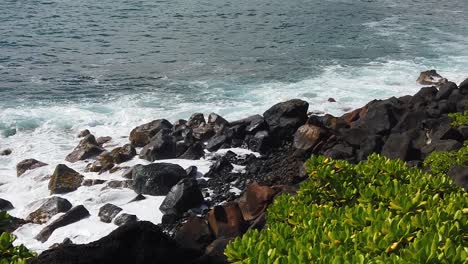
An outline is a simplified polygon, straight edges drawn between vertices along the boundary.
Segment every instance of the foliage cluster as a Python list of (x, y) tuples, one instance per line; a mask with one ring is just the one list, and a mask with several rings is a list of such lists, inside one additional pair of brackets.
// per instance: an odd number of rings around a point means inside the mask
[(277, 198), (268, 210), (266, 228), (261, 231), (253, 230), (231, 242), (224, 252), (229, 260), (235, 263), (468, 263), (468, 193), (464, 192), (443, 174), (430, 175), (416, 168), (410, 168), (401, 160), (390, 160), (374, 153), (364, 162), (354, 165), (342, 160), (334, 160), (320, 156), (314, 156), (306, 162), (309, 179), (303, 182), (296, 195), (283, 195)]
[[(35, 254), (27, 249), (24, 245), (14, 246), (13, 243), (15, 241), (16, 237), (12, 235), (7, 232), (3, 232), (0, 236), (0, 264), (26, 264), (28, 259), (34, 258)], [(0, 229), (2, 229), (10, 222), (9, 215), (5, 212), (0, 211)]]
[(455, 165), (468, 166), (468, 140), (461, 149), (457, 151), (451, 151), (447, 152), (441, 151), (435, 151), (430, 154), (424, 161), (424, 167), (428, 168), (433, 174), (444, 175), (449, 171), (451, 167)]
[(461, 112), (451, 113), (447, 115), (452, 119), (451, 126), (455, 127), (464, 126), (468, 125), (468, 111), (463, 111), (465, 112)]

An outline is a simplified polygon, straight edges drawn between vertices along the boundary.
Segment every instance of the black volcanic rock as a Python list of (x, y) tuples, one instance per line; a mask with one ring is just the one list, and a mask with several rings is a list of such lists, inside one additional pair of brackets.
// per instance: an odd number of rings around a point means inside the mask
[(173, 214), (181, 216), (183, 213), (192, 208), (199, 207), (204, 201), (204, 199), (196, 180), (192, 178), (185, 178), (178, 182), (171, 190), (166, 196), (164, 200), (159, 208), (162, 213), (167, 214)]
[(160, 195), (166, 195), (170, 191), (173, 186), (177, 184), (181, 179), (187, 177), (185, 170), (181, 167), (179, 165), (167, 163), (154, 163), (147, 165), (137, 165), (133, 167), (132, 173), (133, 185), (135, 192), (139, 194)]
[(65, 160), (72, 163), (76, 162), (80, 160), (85, 160), (99, 155), (100, 154), (105, 151), (97, 142), (95, 138), (91, 133), (83, 138), (71, 153), (66, 156)]
[(176, 158), (177, 152), (176, 146), (176, 142), (175, 138), (171, 135), (171, 130), (163, 129), (156, 134), (150, 141), (146, 146), (144, 146), (140, 153), (140, 158), (145, 159), (149, 161), (153, 161), (163, 159), (167, 159)]
[(191, 263), (196, 263), (195, 259), (199, 256), (198, 252), (192, 250), (182, 249), (171, 239), (160, 230), (160, 228), (149, 222), (138, 222), (121, 226), (106, 236), (97, 241), (88, 244), (76, 245), (61, 245), (56, 248), (45, 251), (36, 258), (31, 261), (30, 264), (107, 264), (123, 263), (142, 264), (156, 263), (160, 264)]
[(159, 119), (139, 126), (133, 129), (130, 134), (129, 139), (131, 143), (134, 147), (142, 147), (148, 144), (153, 136), (155, 136), (160, 130), (165, 129), (172, 129), (172, 124), (168, 121), (164, 119)]

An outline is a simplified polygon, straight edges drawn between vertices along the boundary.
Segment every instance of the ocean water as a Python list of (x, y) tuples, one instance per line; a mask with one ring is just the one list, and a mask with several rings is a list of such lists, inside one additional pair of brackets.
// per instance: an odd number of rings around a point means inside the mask
[[(77, 144), (76, 134), (83, 129), (89, 129), (97, 136), (113, 136), (108, 148), (124, 144), (131, 129), (139, 124), (159, 118), (174, 120), (188, 117), (195, 112), (216, 112), (231, 120), (263, 112), (275, 103), (293, 98), (300, 98), (309, 102), (311, 111), (321, 111), (339, 115), (352, 108), (359, 107), (373, 99), (413, 94), (420, 88), (415, 81), (421, 71), (436, 68), (442, 76), (458, 83), (468, 77), (468, 7), (465, 0), (427, 1), (401, 0), (235, 0), (99, 0), (2, 0), (0, 10), (0, 149), (11, 148), (14, 152), (9, 156), (0, 156), (0, 197), (10, 199), (17, 208), (10, 213), (22, 217), (35, 205), (30, 203), (48, 195), (45, 179)], [(85, 202), (95, 213), (100, 204), (111, 201), (120, 204), (132, 194), (124, 191), (108, 194), (96, 187), (94, 191), (82, 190), (66, 197), (76, 204)], [(84, 226), (83, 232), (72, 235), (80, 242), (89, 242), (116, 228), (92, 223)], [(51, 165), (16, 178), (15, 165), (24, 158), (36, 158)], [(16, 233), (20, 240), (38, 251), (48, 248), (33, 241), (32, 235), (41, 226), (29, 225)], [(143, 208), (152, 208), (153, 214), (140, 217), (158, 223), (157, 205), (162, 199), (154, 196)], [(76, 228), (71, 228), (52, 240), (57, 242)], [(85, 163), (67, 164), (82, 172)], [(326, 102), (329, 97), (335, 98), (337, 103)], [(99, 176), (86, 174), (91, 179)]]

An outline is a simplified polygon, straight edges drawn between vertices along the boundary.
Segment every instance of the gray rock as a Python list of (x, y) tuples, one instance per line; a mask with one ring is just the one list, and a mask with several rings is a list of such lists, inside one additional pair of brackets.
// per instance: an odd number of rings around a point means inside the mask
[(57, 214), (66, 212), (72, 208), (72, 204), (66, 199), (59, 197), (56, 196), (42, 200), (42, 204), (39, 208), (32, 212), (27, 216), (26, 220), (38, 224), (43, 224), (49, 221), (53, 216)]
[(204, 198), (201, 192), (196, 180), (192, 178), (185, 178), (178, 182), (171, 190), (166, 196), (159, 209), (165, 214), (173, 214), (181, 216), (183, 213), (192, 208), (199, 207), (204, 202)]
[(97, 156), (103, 152), (105, 151), (96, 141), (94, 136), (90, 134), (91, 135), (88, 135), (80, 141), (77, 147), (69, 154), (66, 156), (65, 160), (73, 163), (78, 161), (88, 159)]
[(100, 208), (98, 215), (99, 216), (101, 221), (105, 223), (111, 223), (114, 218), (122, 211), (122, 208), (119, 207), (109, 203), (106, 204)]
[(7, 211), (13, 209), (14, 207), (10, 201), (0, 198), (0, 211)]
[(158, 134), (151, 139), (150, 143), (143, 147), (140, 153), (140, 158), (145, 159), (149, 161), (153, 161), (163, 159), (167, 159), (176, 158), (177, 153), (176, 142), (175, 138), (169, 134), (172, 132), (169, 130), (161, 130)]
[(132, 224), (138, 221), (138, 218), (134, 215), (123, 213), (121, 214), (115, 218), (114, 223), (115, 224), (118, 226), (126, 225), (131, 224)]
[(35, 159), (25, 159), (17, 164), (16, 166), (17, 174), (18, 177), (25, 173), (27, 170), (31, 170), (48, 165), (48, 164), (42, 162)]
[(132, 171), (133, 185), (135, 192), (139, 194), (158, 195), (166, 195), (170, 191), (173, 186), (183, 178), (187, 177), (185, 170), (181, 167), (179, 165), (167, 163), (153, 163), (145, 166), (141, 165), (135, 165)]

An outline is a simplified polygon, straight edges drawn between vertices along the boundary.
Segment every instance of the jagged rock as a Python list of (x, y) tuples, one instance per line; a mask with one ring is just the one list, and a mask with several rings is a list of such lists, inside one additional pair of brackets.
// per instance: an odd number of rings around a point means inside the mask
[(362, 117), (361, 117), (359, 121), (360, 127), (368, 129), (369, 133), (374, 134), (384, 134), (388, 132), (396, 123), (396, 119), (393, 115), (392, 107), (393, 109), (392, 102), (384, 101), (374, 101), (368, 105), (367, 113)]
[(163, 214), (173, 214), (181, 216), (184, 213), (189, 209), (201, 206), (204, 201), (204, 198), (201, 192), (196, 180), (192, 178), (184, 178), (177, 183), (170, 191), (166, 196), (164, 200), (159, 208)]
[(466, 79), (462, 82), (460, 83), (458, 87), (459, 87), (460, 92), (463, 94), (468, 94), (468, 78)]
[(188, 178), (196, 178), (196, 177), (198, 173), (198, 168), (195, 166), (191, 166), (186, 169), (186, 173)]
[(421, 107), (420, 110), (424, 110), (425, 104), (428, 102), (432, 102), (435, 98), (438, 92), (438, 89), (434, 86), (430, 86), (432, 87), (424, 87), (419, 90), (412, 98), (410, 102), (418, 107), (418, 106)]
[(18, 177), (25, 173), (27, 170), (31, 170), (48, 165), (48, 164), (42, 162), (35, 159), (25, 159), (17, 164), (16, 166), (17, 174)]
[(463, 141), (468, 139), (468, 126), (459, 126), (461, 127), (457, 127), (459, 128), (457, 129), (460, 134), (462, 135), (463, 139)]
[(216, 135), (218, 136), (214, 136), (210, 139), (207, 142), (206, 148), (207, 150), (212, 152), (218, 150), (222, 145), (226, 143), (227, 139), (228, 138), (224, 135)]
[(308, 150), (313, 148), (324, 136), (326, 133), (325, 129), (322, 128), (311, 124), (305, 124), (297, 129), (296, 134), (295, 132), (294, 137), (293, 146), (297, 149), (304, 150)]
[(404, 113), (397, 124), (392, 128), (392, 132), (397, 133), (401, 133), (411, 129), (419, 129), (423, 128), (424, 124), (424, 122), (427, 117), (426, 111), (415, 111), (413, 112), (408, 112)]
[(0, 156), (7, 156), (11, 154), (12, 152), (12, 150), (10, 149), (5, 149), (1, 151), (0, 152)]
[(145, 166), (141, 165), (137, 165), (133, 167), (132, 173), (132, 177), (134, 185), (134, 189), (136, 193), (140, 194), (159, 195), (166, 195), (170, 191), (172, 187), (178, 183), (181, 179), (187, 177), (185, 170), (181, 167), (179, 165), (166, 163), (154, 163)]
[(223, 128), (229, 125), (229, 122), (219, 115), (215, 113), (210, 113), (208, 117), (208, 125), (212, 126), (214, 129), (216, 133), (220, 132)]
[(70, 238), (66, 238), (61, 242), (63, 243), (55, 243), (50, 246), (49, 249), (51, 249), (59, 247), (61, 245), (72, 245), (74, 244), (72, 240)]
[(467, 193), (468, 191), (468, 167), (465, 166), (455, 165), (449, 170), (448, 174), (453, 180), (456, 184), (463, 188)]
[(91, 132), (87, 129), (81, 131), (80, 132), (77, 137), (80, 138), (85, 137), (91, 134)]
[(43, 224), (47, 222), (54, 216), (59, 213), (64, 213), (71, 209), (73, 205), (69, 201), (65, 199), (60, 197), (55, 196), (53, 197), (44, 199), (41, 206), (37, 209), (29, 214), (25, 220), (38, 224)]
[(139, 194), (131, 200), (130, 199), (129, 203), (133, 202), (142, 201), (140, 200), (145, 200), (146, 198), (144, 195), (140, 194)]
[(168, 121), (164, 119), (159, 119), (148, 123), (141, 125), (137, 127), (132, 130), (129, 137), (129, 141), (130, 141), (132, 146), (137, 147), (143, 147), (149, 143), (151, 138), (157, 134), (160, 130), (167, 129), (172, 129), (172, 124)]
[(135, 215), (131, 214), (122, 213), (115, 218), (114, 223), (115, 225), (120, 226), (133, 224), (139, 221), (137, 217)]
[(440, 86), (439, 90), (436, 95), (435, 99), (437, 100), (448, 99), (451, 93), (456, 89), (458, 89), (457, 85), (455, 83), (451, 82), (448, 82)]
[(108, 203), (104, 205), (99, 209), (98, 217), (99, 216), (101, 221), (105, 223), (110, 223), (122, 210), (123, 209), (119, 207), (109, 203)]
[(84, 186), (91, 186), (105, 183), (106, 181), (107, 180), (97, 179), (85, 179), (82, 184)]
[(102, 173), (111, 169), (115, 166), (113, 157), (112, 156), (110, 152), (103, 152), (97, 157), (96, 161), (95, 161), (88, 167), (89, 171)]
[(204, 123), (203, 122), (200, 126), (193, 128), (192, 132), (193, 138), (199, 141), (205, 141), (212, 137), (214, 134), (215, 136), (215, 132), (213, 127)]
[(253, 220), (259, 216), (266, 208), (268, 204), (269, 204), (276, 193), (276, 191), (270, 187), (266, 186), (261, 186), (255, 182), (247, 187), (245, 191), (239, 199), (239, 207), (242, 213), (244, 220), (249, 221)]
[(50, 179), (48, 187), (52, 194), (58, 194), (70, 192), (74, 191), (80, 187), (84, 177), (77, 172), (63, 164), (58, 164), (53, 174)]
[(176, 142), (174, 137), (170, 135), (171, 131), (164, 129), (157, 133), (146, 146), (144, 146), (140, 153), (140, 158), (145, 159), (149, 161), (153, 161), (163, 159), (169, 159), (176, 158)]
[(183, 141), (179, 141), (177, 142), (176, 143), (176, 157), (180, 157), (182, 155), (187, 151), (190, 146), (191, 145)]
[(112, 137), (108, 136), (103, 136), (105, 137), (98, 137), (96, 140), (97, 144), (102, 146), (104, 144), (112, 140)]
[(196, 143), (194, 144), (188, 148), (186, 152), (180, 156), (178, 157), (181, 159), (198, 160), (204, 157), (205, 155), (205, 151), (204, 153), (203, 147), (200, 143)]
[(352, 147), (345, 144), (337, 144), (335, 145), (329, 149), (328, 149), (322, 154), (328, 157), (330, 157), (334, 159), (348, 159), (353, 157), (353, 149)]
[(254, 134), (256, 135), (250, 135), (245, 138), (245, 142), (248, 148), (253, 151), (258, 152), (262, 154), (266, 153), (271, 149), (272, 145), (272, 139), (269, 132), (267, 131), (259, 131)]
[(220, 206), (215, 206), (208, 214), (208, 221), (212, 231), (217, 238), (224, 237), (234, 237), (244, 233), (246, 227), (246, 223), (243, 218), (239, 207), (237, 203), (232, 202), (228, 202)]
[(50, 236), (56, 229), (73, 223), (81, 220), (89, 216), (89, 212), (83, 205), (79, 205), (74, 207), (66, 213), (51, 223), (39, 232), (35, 237), (38, 241), (43, 242), (47, 241)]
[(447, 79), (444, 78), (435, 71), (437, 70), (429, 70), (427, 71), (421, 72), (420, 76), (418, 77), (417, 82), (422, 85), (439, 85), (443, 84), (447, 82)]
[(160, 228), (149, 222), (137, 222), (132, 224), (122, 226), (113, 231), (109, 235), (89, 244), (75, 245), (61, 245), (57, 248), (45, 251), (29, 263), (34, 264), (103, 264), (126, 263), (138, 264), (159, 263), (191, 263), (200, 253), (185, 249), (181, 249), (177, 243), (164, 234)]
[(380, 153), (382, 148), (384, 144), (381, 136), (373, 135), (372, 135), (367, 138), (367, 140), (362, 141), (357, 149), (356, 148), (355, 155), (357, 160), (355, 161), (362, 161), (367, 159), (367, 157), (373, 153)]
[(203, 250), (208, 244), (212, 242), (213, 238), (208, 224), (205, 219), (194, 216), (191, 216), (181, 227), (176, 233), (174, 238), (176, 242), (184, 248), (192, 249), (197, 250)]
[(297, 128), (306, 123), (307, 117), (307, 112), (309, 105), (308, 103), (302, 100), (297, 99), (293, 99), (288, 101), (279, 103), (275, 105), (266, 111), (263, 115), (267, 124), (269, 125), (271, 135), (275, 143), (280, 141), (292, 137)]
[(189, 119), (187, 123), (187, 126), (193, 129), (194, 128), (196, 128), (206, 123), (203, 113), (194, 113)]
[(131, 160), (135, 155), (136, 157), (136, 152), (135, 148), (131, 145), (129, 144), (123, 145), (125, 146), (115, 148), (110, 152), (113, 159), (114, 163), (118, 164)]
[(218, 158), (218, 160), (210, 166), (210, 170), (204, 175), (204, 177), (213, 178), (219, 175), (225, 174), (232, 171), (233, 170), (233, 166), (232, 165), (227, 158), (223, 156), (223, 157)]
[(391, 134), (386, 141), (383, 147), (382, 151), (382, 155), (387, 157), (391, 159), (400, 159), (404, 161), (413, 159), (410, 159), (411, 143), (411, 138), (406, 134)]
[(327, 101), (332, 103), (337, 101), (335, 99), (330, 97), (330, 99), (329, 97)]
[(454, 151), (460, 149), (463, 145), (463, 144), (455, 140), (433, 140), (431, 143), (421, 148), (421, 153), (423, 158), (424, 158), (434, 151)]
[(0, 211), (8, 211), (14, 208), (14, 207), (10, 201), (0, 198)]
[(69, 154), (66, 156), (65, 160), (73, 163), (79, 161), (79, 160), (83, 160), (94, 157), (100, 154), (105, 151), (96, 141), (94, 136), (90, 134), (81, 140), (76, 148)]

